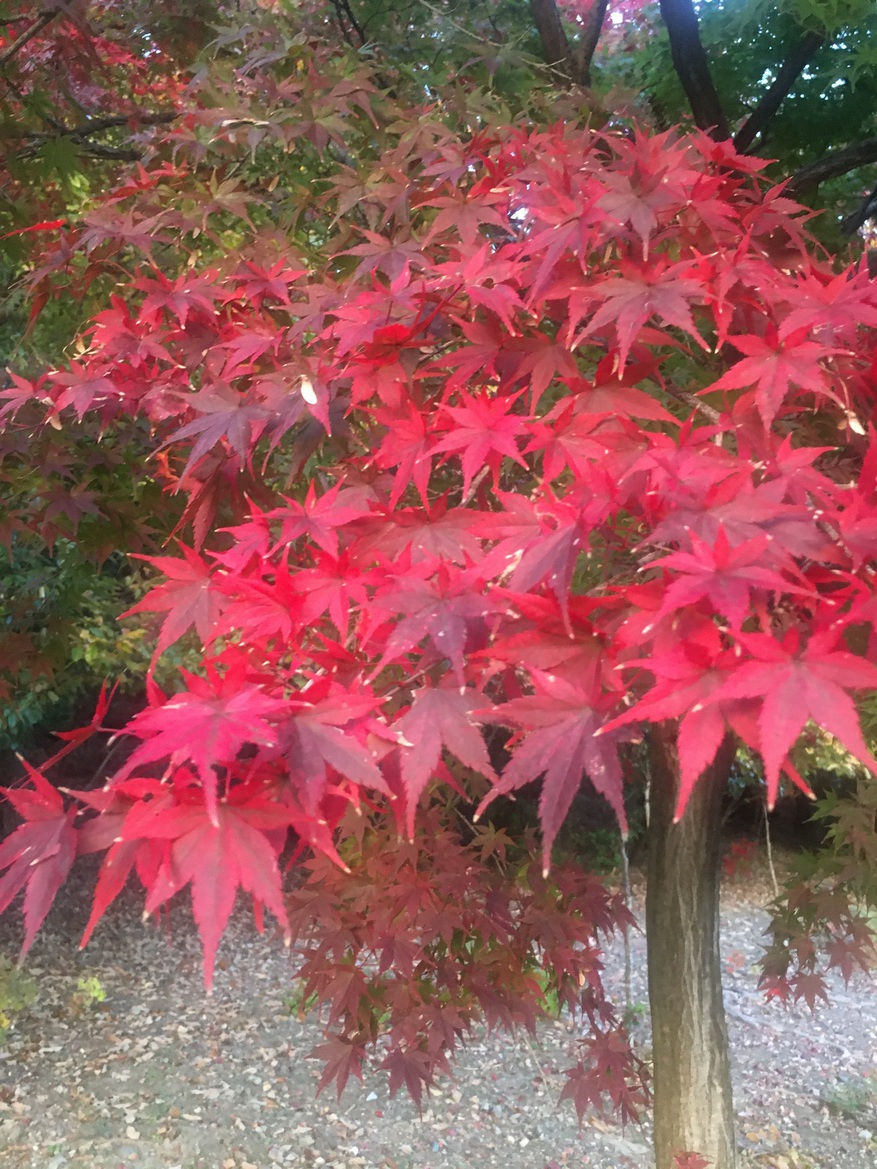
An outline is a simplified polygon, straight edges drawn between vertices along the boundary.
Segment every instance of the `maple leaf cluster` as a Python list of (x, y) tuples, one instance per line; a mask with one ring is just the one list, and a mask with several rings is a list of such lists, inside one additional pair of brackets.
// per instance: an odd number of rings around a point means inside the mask
[(501, 830), (489, 827), (469, 831), (468, 841), (450, 828), (435, 805), (420, 816), (412, 841), (399, 838), (387, 820), (357, 820), (343, 847), (351, 874), (347, 876), (323, 854), (315, 854), (303, 867), (303, 880), (290, 896), (289, 909), (294, 935), (301, 946), (300, 1001), (325, 1004), (330, 1029), (326, 1043), (315, 1052), (324, 1062), (321, 1088), (335, 1081), (339, 1096), (351, 1074), (361, 1078), (364, 1059), (380, 1035), (391, 1093), (404, 1087), (417, 1103), (437, 1071), (448, 1071), (448, 1059), (477, 1022), (533, 1030), (538, 1017), (564, 1008), (590, 1025), (589, 1049), (570, 1075), (576, 1091), (568, 1091), (581, 1115), (590, 1104), (602, 1109), (607, 1100), (627, 1117), (635, 1117), (646, 1098), (646, 1070), (633, 1054), (606, 997), (602, 979), (601, 936), (633, 924), (619, 895), (579, 869), (558, 868), (547, 882), (532, 859)]
[[(174, 155), (143, 164), (46, 254), (32, 277), (36, 289), (68, 269), (87, 283), (127, 264), (133, 278), (96, 313), (79, 357), (34, 381), (20, 377), (7, 410), (9, 432), (35, 403), (52, 429), (97, 420), (103, 432), (132, 421), (148, 432), (155, 477), (185, 501), (178, 554), (147, 558), (163, 579), (130, 615), (160, 614), (157, 656), (193, 630), (203, 648), (203, 666), (166, 695), (151, 681), (148, 707), (128, 725), (135, 750), (102, 792), (89, 794), (82, 826), (35, 777), (33, 793), (14, 795), (25, 822), (3, 846), (3, 897), (27, 885), (28, 945), (75, 852), (105, 850), (89, 932), (133, 871), (142, 880), (150, 913), (190, 883), (209, 982), (216, 946), (239, 888), (290, 930), (277, 861), (289, 839), (344, 868), (341, 825), (349, 808), (388, 812), (403, 837), (411, 837), (426, 791), (463, 773), (489, 783), (479, 808), (538, 779), (545, 864), (584, 773), (625, 823), (620, 749), (650, 722), (678, 721), (679, 815), (728, 734), (762, 757), (771, 802), (783, 776), (806, 790), (789, 754), (810, 719), (870, 768), (877, 768), (859, 724), (854, 695), (877, 684), (873, 637), (877, 443), (874, 439), (876, 290), (863, 271), (837, 272), (810, 253), (803, 209), (757, 175), (762, 164), (698, 134), (495, 127), (465, 136), (428, 110), (393, 123), (368, 171), (340, 162), (318, 195), (328, 245), (315, 262), (304, 245), (279, 247), (268, 190), (204, 170), (209, 141), (230, 158), (338, 144), (381, 112), (365, 72), (343, 78), (303, 66), (282, 84), (255, 65), (240, 68), (233, 97), (250, 111), (243, 130), (237, 107), (198, 106), (167, 136)], [(488, 727), (504, 727), (505, 765), (486, 749)], [(175, 244), (189, 257), (174, 270), (157, 256)], [(206, 232), (204, 253), (185, 250)]]
[(169, 122), (182, 97), (186, 77), (177, 52), (156, 52), (155, 30), (120, 0), (99, 0), (95, 3), (66, 3), (42, 9), (17, 0), (4, 4), (0, 38), (5, 119), (0, 131), (0, 165), (5, 195), (3, 211), (17, 226), (2, 239), (29, 232), (54, 231), (67, 221), (63, 218), (28, 223), (27, 214), (63, 211), (73, 188), (68, 185), (71, 176), (89, 169), (106, 174), (116, 161), (128, 162), (135, 152), (130, 143), (144, 144), (152, 124)]
[(785, 1001), (802, 1001), (814, 1011), (818, 1002), (828, 1002), (827, 970), (837, 969), (847, 982), (855, 969), (873, 969), (877, 953), (869, 916), (877, 898), (873, 874), (877, 845), (877, 787), (867, 778), (860, 778), (854, 797), (841, 797), (833, 792), (818, 803), (813, 819), (824, 822), (831, 847), (816, 854), (805, 853), (796, 859), (771, 919), (769, 944), (762, 965), (761, 985), (769, 997)]

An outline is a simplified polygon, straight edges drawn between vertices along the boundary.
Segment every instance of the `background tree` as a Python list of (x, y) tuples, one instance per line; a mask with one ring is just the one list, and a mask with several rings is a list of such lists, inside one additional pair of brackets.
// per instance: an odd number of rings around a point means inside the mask
[[(594, 23), (536, 8), (526, 29), (557, 67), (558, 28), (569, 46), (561, 91), (497, 28), (463, 27), (442, 8), (400, 16), (391, 53), (369, 40), (370, 14), (351, 8), (316, 9), (283, 24), (277, 6), (220, 35), (180, 100), (180, 116), (151, 139), (148, 154), (42, 250), (28, 281), (38, 304), (69, 295), (98, 310), (65, 368), (17, 381), (7, 395), (5, 441), (19, 445), (93, 424), (102, 448), (151, 453), (148, 481), (182, 501), (179, 553), (150, 557), (164, 579), (132, 612), (163, 614), (156, 657), (194, 629), (204, 660), (168, 693), (150, 678), (148, 707), (128, 727), (138, 746), (103, 791), (84, 794), (82, 821), (38, 771), (9, 797), (26, 821), (0, 849), (0, 906), (24, 886), (27, 947), (77, 852), (106, 850), (88, 934), (135, 868), (152, 913), (190, 882), (207, 968), (240, 886), (293, 933), (314, 932), (305, 988), (333, 1001), (326, 1076), (342, 1085), (382, 1026), (390, 1028), (390, 1082), (419, 1092), (475, 1018), (525, 1022), (547, 990), (535, 969), (592, 1023), (590, 1046), (566, 1088), (581, 1111), (604, 1093), (628, 1113), (641, 1101), (640, 1069), (602, 995), (594, 939), (621, 911), (606, 893), (547, 864), (584, 770), (624, 823), (623, 779), (631, 740), (649, 740), (652, 811), (648, 910), (658, 1169), (690, 1152), (726, 1169), (736, 1163), (717, 945), (720, 798), (739, 740), (762, 757), (771, 801), (781, 778), (807, 788), (789, 755), (809, 717), (872, 767), (851, 694), (872, 687), (873, 335), (877, 306), (866, 272), (838, 271), (813, 246), (797, 203), (760, 176), (766, 165), (726, 141), (733, 119), (701, 53), (693, 8), (665, 2), (662, 15), (698, 131), (650, 133), (571, 82), (610, 83), (623, 23), (587, 59)], [(489, 826), (458, 840), (435, 820), (417, 848), (417, 807), (453, 784), (478, 808), (540, 776), (544, 873), (525, 864)], [(290, 908), (282, 900), (277, 860), (289, 835), (314, 855)], [(862, 922), (851, 913), (832, 958), (846, 964), (862, 951)], [(777, 91), (762, 75), (755, 84), (760, 138), (773, 122)], [(779, 968), (772, 987), (812, 996), (816, 982)], [(484, 727), (502, 727), (507, 762), (488, 754)]]
[[(187, 57), (185, 41), (164, 35), (165, 19), (156, 7), (107, 2), (90, 6), (6, 4), (0, 29), (0, 275), (6, 293), (0, 305), (0, 362), (18, 374), (36, 374), (59, 363), (96, 306), (104, 303), (114, 279), (84, 282), (73, 296), (28, 297), (25, 281), (33, 251), (93, 205), (95, 196), (114, 186), (123, 171), (150, 155), (150, 134), (173, 123)], [(4, 697), (0, 729), (1, 748), (33, 748), (41, 728), (69, 724), (78, 703), (93, 702), (103, 676), (121, 676), (141, 689), (149, 658), (141, 629), (118, 637), (114, 619), (143, 593), (142, 574), (124, 552), (155, 550), (173, 526), (174, 506), (163, 499), (144, 465), (149, 451), (145, 429), (131, 424), (106, 434), (88, 418), (73, 430), (7, 434), (2, 438), (4, 511), (0, 534), (9, 564), (0, 577), (0, 691)], [(3, 412), (17, 404), (14, 382), (6, 375), (1, 385), (10, 392)], [(187, 36), (197, 29), (197, 14), (192, 7)]]

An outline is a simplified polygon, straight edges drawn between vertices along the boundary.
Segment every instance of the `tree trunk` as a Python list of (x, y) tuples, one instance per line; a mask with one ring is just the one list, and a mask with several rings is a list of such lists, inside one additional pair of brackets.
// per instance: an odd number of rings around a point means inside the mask
[(657, 1169), (676, 1169), (675, 1159), (678, 1154), (697, 1153), (709, 1162), (711, 1169), (736, 1169), (737, 1161), (727, 1035), (723, 1003), (719, 946), (719, 895), (722, 853), (721, 849), (722, 797), (736, 748), (729, 736), (721, 746), (715, 763), (697, 783), (680, 823), (673, 823), (679, 780), (675, 725), (667, 723), (651, 727), (650, 844), (646, 905), (649, 993), (653, 1031), (655, 1145)]

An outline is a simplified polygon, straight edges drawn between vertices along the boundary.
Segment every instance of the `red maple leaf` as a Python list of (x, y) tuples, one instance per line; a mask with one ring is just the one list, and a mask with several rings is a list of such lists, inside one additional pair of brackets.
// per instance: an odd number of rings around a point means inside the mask
[(144, 276), (134, 282), (134, 286), (146, 293), (140, 312), (140, 321), (152, 328), (161, 321), (165, 313), (174, 317), (181, 328), (185, 328), (190, 312), (196, 309), (212, 317), (214, 313), (214, 304), (217, 294), (216, 271), (205, 270), (199, 275), (187, 272), (173, 280), (168, 279), (160, 270), (154, 269), (149, 277)]
[(98, 812), (97, 816), (87, 821), (78, 831), (78, 854), (107, 850), (97, 877), (91, 912), (80, 942), (80, 949), (86, 945), (100, 919), (124, 887), (132, 870), (136, 869), (144, 887), (149, 888), (155, 879), (163, 859), (163, 848), (154, 841), (147, 841), (137, 837), (123, 839), (123, 826), (130, 813), (142, 813), (145, 808), (152, 812), (157, 808), (173, 805), (173, 795), (167, 785), (151, 778), (137, 778), (92, 791), (77, 793), (77, 798)]
[(276, 747), (278, 740), (275, 724), (280, 715), (289, 711), (288, 701), (267, 695), (258, 685), (245, 681), (233, 670), (222, 680), (214, 671), (207, 680), (186, 674), (188, 689), (136, 715), (127, 726), (127, 731), (143, 740), (114, 778), (117, 782), (144, 765), (166, 759), (176, 766), (190, 760), (194, 764), (204, 790), (208, 815), (215, 824), (218, 805), (218, 777), (213, 765), (226, 769), (233, 763), (241, 747), (248, 742), (267, 747)]
[(406, 402), (400, 410), (393, 410), (377, 408), (373, 410), (374, 418), (387, 428), (387, 433), (375, 454), (375, 463), (383, 469), (398, 468), (388, 503), (390, 509), (394, 508), (411, 483), (415, 486), (425, 507), (428, 507), (427, 486), (432, 469), (432, 452), (423, 415), (411, 402)]
[(102, 406), (110, 402), (118, 402), (122, 397), (122, 391), (113, 376), (115, 372), (112, 368), (89, 367), (78, 364), (71, 367), (70, 372), (59, 372), (51, 375), (51, 382), (55, 385), (67, 387), (54, 396), (54, 413), (57, 414), (68, 406), (72, 406), (78, 418), (82, 419), (87, 412), (96, 406)]
[(277, 859), (280, 849), (271, 832), (289, 826), (289, 810), (254, 785), (239, 784), (211, 811), (200, 788), (179, 785), (176, 802), (169, 808), (164, 801), (153, 801), (146, 815), (123, 827), (123, 836), (170, 842), (169, 854), (147, 893), (146, 912), (151, 913), (187, 884), (191, 883), (193, 912), (203, 942), (205, 986), (211, 987), (216, 949), (234, 905), (238, 887), (250, 893), (256, 903), (268, 907), (288, 934), (288, 926)]
[(25, 889), (23, 908), (25, 924), (25, 935), (21, 951), (22, 956), (29, 950), (58, 890), (65, 880), (76, 855), (76, 834), (73, 824), (77, 809), (65, 810), (63, 798), (56, 788), (38, 771), (22, 759), (34, 791), (23, 788), (0, 788), (0, 792), (11, 802), (24, 821), (0, 846), (0, 870), (7, 869), (0, 879), (0, 914), (6, 909), (19, 891)]
[[(733, 649), (723, 649), (719, 631), (710, 620), (689, 631), (690, 637), (670, 637), (648, 658), (627, 660), (625, 668), (646, 668), (655, 676), (656, 684), (637, 703), (596, 731), (598, 735), (640, 720), (658, 722), (681, 717), (677, 739), (680, 779), (674, 819), (680, 820), (695, 783), (714, 759), (730, 725), (753, 750), (759, 746), (751, 724), (755, 708), (750, 700), (714, 702), (714, 697), (739, 667), (739, 656)], [(651, 618), (647, 629), (656, 626)]]
[(722, 389), (738, 389), (754, 386), (757, 405), (766, 430), (770, 428), (792, 385), (816, 392), (819, 396), (832, 397), (822, 363), (825, 358), (842, 350), (828, 347), (823, 343), (805, 339), (806, 330), (800, 328), (780, 341), (772, 327), (765, 338), (754, 335), (741, 335), (728, 337), (728, 342), (746, 356), (735, 364), (719, 380), (699, 393), (705, 394)]
[(369, 693), (351, 693), (338, 686), (333, 687), (323, 683), (290, 704), (290, 717), (279, 727), (279, 744), (293, 777), (297, 782), (302, 803), (308, 814), (315, 814), (324, 796), (333, 770), (355, 784), (389, 794), (389, 790), (367, 742), (368, 731), (387, 734), (375, 717), (376, 699)]
[(527, 465), (518, 448), (516, 437), (527, 433), (527, 418), (509, 412), (518, 394), (502, 397), (476, 396), (461, 394), (462, 406), (444, 406), (442, 411), (452, 419), (453, 429), (432, 448), (431, 454), (450, 452), (460, 453), (463, 473), (463, 496), (467, 495), (474, 477), (485, 465), (490, 469), (496, 482), (502, 458), (508, 457), (523, 467)]
[(336, 1082), (339, 1101), (351, 1074), (362, 1081), (362, 1066), (366, 1053), (366, 1045), (338, 1035), (330, 1035), (325, 1043), (321, 1044), (310, 1052), (310, 1057), (320, 1060), (324, 1065), (317, 1091), (323, 1091), (329, 1084)]
[(298, 574), (291, 574), (287, 565), (282, 563), (273, 570), (273, 581), (248, 575), (235, 577), (221, 582), (229, 597), (221, 620), (215, 625), (211, 635), (211, 641), (232, 631), (240, 631), (246, 640), (259, 639), (266, 643), (277, 642), (289, 645), (306, 620), (303, 614), (303, 601), (296, 587)]
[(310, 625), (327, 612), (342, 638), (346, 638), (349, 628), (351, 602), (364, 607), (368, 604), (367, 575), (352, 566), (348, 553), (344, 552), (337, 559), (315, 550), (314, 567), (300, 570), (293, 576), (292, 587), (299, 597), (301, 623)]
[(585, 338), (609, 325), (613, 325), (619, 356), (619, 376), (623, 374), (630, 349), (645, 323), (656, 314), (665, 325), (676, 326), (695, 338), (704, 349), (708, 347), (695, 328), (690, 305), (704, 296), (701, 281), (694, 279), (694, 269), (689, 261), (670, 263), (663, 259), (640, 271), (628, 264), (624, 268), (630, 274), (610, 277), (573, 292), (570, 298), (570, 333), (595, 302), (600, 304), (584, 330), (570, 342), (574, 348)]
[(334, 557), (338, 556), (338, 528), (369, 514), (369, 510), (363, 493), (351, 488), (345, 488), (339, 482), (318, 497), (312, 480), (303, 503), (291, 498), (284, 497), (284, 505), (264, 514), (267, 520), (281, 520), (281, 536), (277, 548), (292, 543), (305, 536)]
[(464, 653), (469, 637), (483, 625), (484, 619), (495, 609), (490, 596), (478, 591), (478, 583), (473, 573), (450, 573), (444, 564), (432, 579), (420, 579), (412, 573), (396, 577), (394, 586), (379, 592), (370, 604), (371, 611), (383, 611), (401, 617), (387, 636), (378, 670), (402, 657), (417, 647), (427, 638), (438, 655), (451, 661), (460, 685), (463, 685)]
[(168, 612), (158, 637), (153, 661), (193, 626), (205, 646), (212, 640), (217, 622), (229, 600), (213, 584), (210, 565), (192, 549), (180, 544), (184, 558), (137, 556), (162, 572), (170, 579), (166, 582), (152, 589), (144, 598), (121, 615), (121, 619), (142, 612)]
[(351, 551), (352, 559), (367, 563), (379, 558), (393, 562), (407, 554), (413, 564), (425, 560), (443, 559), (459, 565), (480, 560), (483, 553), (481, 541), (473, 531), (481, 514), (467, 507), (448, 508), (447, 495), (435, 501), (430, 508), (399, 508), (387, 512), (375, 510), (368, 519), (357, 524), (357, 540)]
[(777, 795), (779, 776), (791, 748), (809, 718), (830, 733), (854, 756), (877, 774), (877, 762), (863, 738), (855, 705), (848, 690), (877, 688), (877, 666), (847, 651), (835, 649), (839, 635), (836, 631), (814, 634), (802, 650), (797, 630), (790, 630), (780, 642), (765, 634), (739, 634), (739, 641), (750, 656), (711, 697), (712, 702), (744, 698), (759, 698), (761, 702), (759, 721), (760, 752), (764, 761), (769, 804), (772, 808)]
[(612, 733), (598, 737), (595, 732), (608, 720), (590, 695), (574, 685), (555, 676), (532, 670), (531, 675), (539, 693), (509, 701), (481, 715), (485, 720), (502, 723), (519, 730), (511, 761), (504, 769), (499, 782), (481, 803), (476, 814), (480, 815), (497, 796), (516, 790), (527, 783), (542, 777), (542, 788), (539, 807), (543, 838), (544, 869), (547, 873), (553, 842), (585, 774), (611, 805), (623, 830), (627, 824), (622, 791), (623, 777)]
[[(691, 552), (677, 552), (650, 562), (650, 566), (670, 567), (682, 575), (672, 579), (666, 590), (662, 606), (655, 618), (656, 622), (668, 614), (696, 603), (702, 599), (708, 599), (715, 611), (727, 617), (733, 629), (739, 630), (750, 611), (750, 600), (753, 590), (767, 590), (778, 594), (815, 595), (803, 580), (796, 585), (763, 562), (770, 543), (766, 534), (732, 548), (721, 525), (712, 546), (690, 532)], [(793, 560), (787, 556), (787, 571), (798, 576)]]
[(414, 819), (419, 798), (437, 768), (443, 748), (449, 751), (465, 765), (498, 783), (499, 779), (494, 772), (481, 731), (471, 716), (474, 710), (483, 711), (486, 701), (481, 693), (471, 688), (463, 690), (444, 686), (440, 687), (425, 687), (415, 692), (410, 708), (392, 725), (392, 730), (398, 734), (402, 743), (401, 772), (406, 798), (406, 826), (410, 838), (414, 833)]
[(195, 438), (181, 475), (183, 479), (199, 461), (219, 443), (224, 442), (235, 454), (241, 466), (249, 466), (255, 446), (268, 426), (271, 415), (261, 403), (252, 400), (224, 382), (214, 382), (196, 394), (190, 395), (186, 400), (186, 405), (200, 415), (175, 431), (162, 446), (166, 447)]

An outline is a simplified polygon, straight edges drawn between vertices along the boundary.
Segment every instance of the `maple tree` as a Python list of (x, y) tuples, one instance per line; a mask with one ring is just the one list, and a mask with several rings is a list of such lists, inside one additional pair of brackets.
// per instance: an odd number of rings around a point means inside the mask
[[(383, 1030), (390, 1083), (418, 1097), (476, 1019), (529, 1025), (549, 989), (590, 1023), (589, 1039), (564, 1091), (581, 1113), (604, 1098), (628, 1117), (644, 1102), (644, 1072), (601, 988), (598, 935), (626, 918), (622, 904), (591, 878), (550, 866), (552, 847), (585, 772), (626, 829), (624, 794), (631, 742), (648, 743), (651, 805), (648, 913), (658, 1167), (736, 1162), (717, 946), (721, 797), (739, 742), (763, 759), (769, 800), (783, 781), (808, 790), (791, 754), (809, 720), (874, 769), (855, 700), (875, 685), (873, 563), (877, 460), (874, 421), (876, 290), (861, 263), (840, 271), (813, 244), (806, 209), (721, 133), (584, 125), (574, 97), (538, 94), (517, 119), (463, 77), (440, 98), (326, 41), (327, 13), (317, 7), (284, 26), (253, 8), (251, 23), (221, 35), (213, 61), (176, 94), (180, 117), (153, 128), (149, 147), (92, 206), (34, 237), (28, 282), (37, 310), (68, 296), (92, 314), (70, 359), (42, 372), (18, 373), (4, 394), (3, 473), (16, 483), (35, 441), (49, 454), (84, 433), (98, 454), (60, 469), (65, 495), (112, 511), (93, 460), (110, 458), (151, 507), (128, 545), (159, 577), (127, 617), (156, 622), (146, 706), (125, 728), (135, 746), (102, 790), (63, 796), (44, 774), (104, 723), (106, 706), (24, 785), (5, 791), (24, 821), (0, 846), (0, 909), (23, 890), (27, 950), (77, 853), (104, 852), (85, 940), (133, 873), (153, 914), (189, 885), (210, 984), (217, 945), (240, 889), (304, 947), (304, 990), (330, 1005), (324, 1081), (343, 1086)], [(449, 827), (449, 789), (481, 816), (497, 798), (539, 779), (542, 863), (529, 863), (490, 823)], [(58, 502), (35, 490), (9, 520), (17, 531), (52, 538)], [(820, 985), (808, 951), (801, 972), (774, 962), (771, 991), (811, 998)], [(831, 961), (847, 969), (865, 945), (860, 917), (838, 915)], [(169, 682), (155, 671), (184, 638), (198, 641), (200, 663)], [(280, 870), (290, 844), (301, 881), (285, 900)], [(80, 539), (87, 509), (80, 501), (60, 530)], [(147, 523), (174, 539), (149, 549)], [(698, 971), (678, 994), (680, 969)]]

